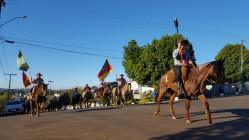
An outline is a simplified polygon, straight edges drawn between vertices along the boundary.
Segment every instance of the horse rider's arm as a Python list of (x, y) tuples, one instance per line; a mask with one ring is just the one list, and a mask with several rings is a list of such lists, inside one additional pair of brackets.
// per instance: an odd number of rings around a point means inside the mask
[(179, 59), (180, 57), (179, 51), (178, 53), (176, 48), (173, 52), (173, 58), (175, 59)]
[(192, 59), (188, 51), (185, 51), (188, 53), (186, 53), (188, 61), (189, 59), (189, 64), (193, 64)]
[(116, 82), (117, 80), (117, 73), (116, 75)]
[(31, 82), (32, 84), (36, 82), (37, 80), (37, 78), (33, 80), (32, 79), (31, 77)]

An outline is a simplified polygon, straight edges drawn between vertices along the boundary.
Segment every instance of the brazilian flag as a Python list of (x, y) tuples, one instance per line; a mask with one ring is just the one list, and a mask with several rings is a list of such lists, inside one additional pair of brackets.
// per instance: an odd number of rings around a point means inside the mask
[(102, 68), (99, 72), (97, 76), (100, 80), (101, 81), (103, 81), (112, 70), (112, 67), (109, 62), (107, 58)]
[(21, 50), (19, 50), (19, 55), (18, 53), (17, 61), (18, 69), (23, 71), (27, 71), (29, 68), (29, 67), (25, 61), (23, 56), (21, 52)]

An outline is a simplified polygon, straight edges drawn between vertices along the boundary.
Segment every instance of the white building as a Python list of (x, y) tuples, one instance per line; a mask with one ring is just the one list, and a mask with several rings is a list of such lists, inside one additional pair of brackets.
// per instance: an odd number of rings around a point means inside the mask
[(139, 99), (143, 98), (142, 93), (147, 92), (154, 92), (154, 88), (153, 87), (145, 86), (137, 85), (139, 84), (135, 81), (130, 81), (127, 83), (131, 83), (131, 89), (132, 93), (134, 96), (134, 98)]

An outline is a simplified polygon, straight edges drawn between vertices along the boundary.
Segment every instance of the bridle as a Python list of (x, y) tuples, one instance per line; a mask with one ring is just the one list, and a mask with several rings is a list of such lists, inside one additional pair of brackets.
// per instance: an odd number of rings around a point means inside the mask
[(218, 84), (216, 82), (211, 79), (206, 79), (208, 78), (203, 77), (199, 71), (199, 67), (197, 71), (195, 68), (197, 68), (192, 64), (191, 64), (194, 68), (194, 69), (200, 76), (200, 77), (206, 81), (208, 81), (214, 84)]

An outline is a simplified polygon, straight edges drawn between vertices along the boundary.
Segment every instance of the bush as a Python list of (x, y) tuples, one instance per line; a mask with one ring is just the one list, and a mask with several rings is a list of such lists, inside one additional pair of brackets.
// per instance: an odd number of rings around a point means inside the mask
[(153, 92), (151, 90), (147, 92), (145, 91), (142, 93), (142, 97), (148, 99), (153, 99), (153, 95), (152, 94)]

